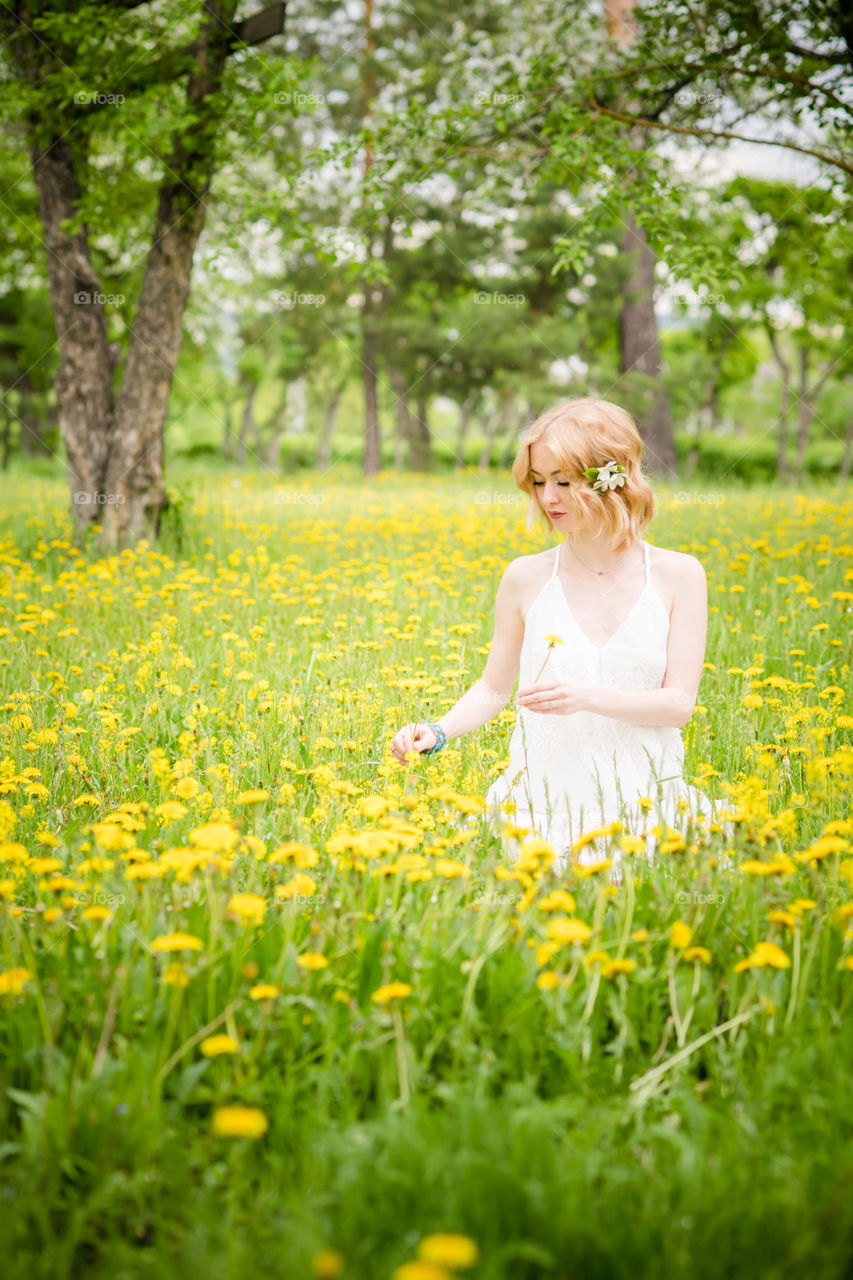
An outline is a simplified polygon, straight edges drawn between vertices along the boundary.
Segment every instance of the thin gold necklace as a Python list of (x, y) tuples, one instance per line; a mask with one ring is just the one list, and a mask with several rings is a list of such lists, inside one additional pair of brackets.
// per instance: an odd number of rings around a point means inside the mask
[[(570, 551), (582, 566), (589, 571), (594, 573), (598, 576), (604, 576), (613, 573), (616, 566), (606, 570), (600, 570), (594, 569), (587, 565), (576, 553), (570, 541), (567, 539)], [(619, 564), (621, 565), (624, 561), (627, 551), (620, 559)]]

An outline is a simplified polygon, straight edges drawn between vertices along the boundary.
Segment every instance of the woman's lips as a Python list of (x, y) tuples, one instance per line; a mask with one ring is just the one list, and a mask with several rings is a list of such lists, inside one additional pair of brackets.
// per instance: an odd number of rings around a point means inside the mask
[(555, 511), (548, 511), (549, 516), (552, 518), (558, 518), (566, 514), (561, 512)]

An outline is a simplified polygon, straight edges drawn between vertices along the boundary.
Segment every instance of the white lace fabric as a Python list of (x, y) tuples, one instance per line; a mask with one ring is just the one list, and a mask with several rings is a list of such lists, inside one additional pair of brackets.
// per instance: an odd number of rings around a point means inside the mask
[[(716, 816), (712, 800), (683, 778), (684, 750), (680, 730), (673, 726), (640, 725), (591, 712), (551, 715), (521, 707), (509, 744), (509, 767), (488, 787), (485, 817), (502, 838), (506, 854), (514, 861), (526, 836), (507, 835), (507, 826), (523, 829), (552, 843), (560, 867), (570, 861), (570, 845), (584, 833), (621, 819), (624, 833), (645, 836), (647, 857), (652, 858), (657, 839), (650, 829), (657, 824), (685, 834), (688, 819), (713, 821)], [(646, 584), (630, 612), (603, 646), (592, 644), (577, 622), (558, 576), (560, 545), (556, 549), (553, 572), (528, 609), (520, 660), (519, 689), (534, 683), (551, 648), (540, 682), (559, 678), (586, 685), (636, 691), (661, 688), (667, 665), (668, 613), (651, 580), (648, 543), (643, 542)], [(605, 842), (598, 837), (575, 855), (583, 866), (605, 857)], [(548, 636), (558, 635), (563, 643), (550, 646)], [(652, 807), (644, 811), (639, 799), (650, 798)]]

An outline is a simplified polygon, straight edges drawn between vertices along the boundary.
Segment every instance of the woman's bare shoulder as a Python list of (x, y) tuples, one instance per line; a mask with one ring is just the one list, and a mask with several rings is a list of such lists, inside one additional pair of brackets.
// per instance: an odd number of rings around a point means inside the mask
[(705, 575), (705, 569), (700, 560), (692, 554), (650, 544), (651, 562), (654, 567), (665, 574), (681, 579), (694, 579)]
[(704, 567), (699, 559), (691, 554), (650, 544), (650, 566), (659, 594), (670, 611), (677, 598), (692, 599), (695, 595), (697, 599), (705, 594), (707, 587), (706, 573)]

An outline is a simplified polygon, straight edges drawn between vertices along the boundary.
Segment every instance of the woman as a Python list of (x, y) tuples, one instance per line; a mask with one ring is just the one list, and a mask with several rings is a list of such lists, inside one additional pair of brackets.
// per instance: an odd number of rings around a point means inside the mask
[(707, 587), (703, 566), (694, 556), (649, 545), (640, 536), (655, 512), (654, 496), (640, 466), (644, 446), (630, 414), (612, 402), (578, 398), (557, 404), (525, 430), (512, 470), (516, 485), (531, 498), (527, 529), (538, 519), (562, 538), (557, 547), (515, 559), (505, 568), (497, 594), (494, 635), (484, 674), (436, 724), (407, 724), (392, 740), (392, 754), (402, 762), (410, 749), (429, 754), (492, 719), (508, 702), (519, 674), (518, 717), (509, 748), (510, 765), (487, 791), (487, 817), (507, 840), (507, 851), (513, 859), (526, 832), (551, 842), (559, 865), (566, 865), (576, 841), (581, 864), (596, 861), (604, 854), (603, 836), (581, 840), (584, 834), (621, 819), (623, 833), (644, 835), (647, 854), (654, 852), (654, 824), (684, 832), (688, 816), (715, 817), (710, 799), (683, 779), (684, 750), (679, 730), (693, 714), (703, 666), (707, 625)]

